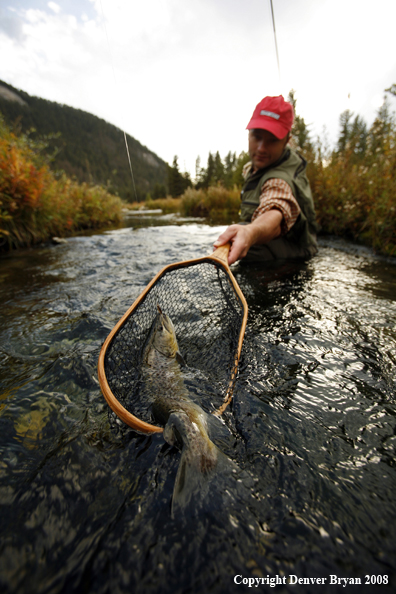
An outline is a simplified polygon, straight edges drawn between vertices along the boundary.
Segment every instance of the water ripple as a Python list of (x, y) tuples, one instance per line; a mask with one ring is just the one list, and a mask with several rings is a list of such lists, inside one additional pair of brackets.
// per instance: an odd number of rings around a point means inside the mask
[[(211, 244), (223, 228), (192, 222), (180, 225), (177, 219), (148, 219), (122, 229), (73, 238), (65, 244), (12, 254), (0, 261), (1, 286), (0, 341), (0, 495), (4, 510), (0, 520), (0, 581), (3, 593), (82, 593), (233, 592), (233, 575), (264, 577), (268, 575), (328, 576), (331, 572), (341, 576), (389, 575), (389, 586), (381, 585), (381, 594), (396, 588), (395, 540), (396, 436), (396, 266), (392, 260), (378, 258), (368, 250), (338, 240), (322, 240), (318, 256), (309, 262), (280, 263), (263, 268), (234, 266), (235, 274), (249, 304), (249, 318), (233, 402), (224, 415), (224, 430), (215, 432), (214, 440), (238, 465), (248, 482), (226, 484), (220, 475), (208, 505), (191, 518), (170, 518), (170, 502), (180, 454), (159, 436), (140, 436), (110, 418), (99, 388), (96, 369), (100, 348), (108, 333), (159, 269), (170, 263), (211, 253)], [(306, 594), (317, 590), (286, 585), (280, 591)]]

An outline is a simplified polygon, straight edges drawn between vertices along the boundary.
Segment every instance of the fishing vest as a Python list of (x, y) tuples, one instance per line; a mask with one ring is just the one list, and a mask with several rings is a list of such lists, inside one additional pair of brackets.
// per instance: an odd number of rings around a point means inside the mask
[(316, 234), (318, 230), (316, 220), (313, 200), (309, 183), (306, 174), (306, 161), (296, 152), (292, 148), (287, 148), (279, 160), (269, 167), (260, 169), (254, 173), (248, 175), (241, 193), (241, 207), (240, 218), (241, 222), (250, 222), (254, 212), (259, 206), (262, 187), (267, 180), (274, 178), (282, 179), (288, 183), (300, 207), (301, 212), (292, 228), (284, 236), (288, 241), (298, 244), (301, 248), (317, 247)]

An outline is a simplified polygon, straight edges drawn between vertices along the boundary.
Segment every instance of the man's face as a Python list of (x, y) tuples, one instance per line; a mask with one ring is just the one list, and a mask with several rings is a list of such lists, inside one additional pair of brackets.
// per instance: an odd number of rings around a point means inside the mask
[(261, 129), (251, 129), (249, 132), (249, 154), (255, 170), (270, 166), (280, 158), (285, 148), (289, 138), (288, 135), (283, 139), (279, 139), (269, 131)]

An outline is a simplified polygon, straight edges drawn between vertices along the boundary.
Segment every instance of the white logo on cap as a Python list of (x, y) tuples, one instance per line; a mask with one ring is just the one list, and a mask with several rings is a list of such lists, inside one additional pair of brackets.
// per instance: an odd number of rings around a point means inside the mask
[(279, 120), (280, 116), (280, 115), (273, 112), (272, 112), (265, 110), (261, 110), (260, 115), (262, 115), (274, 118), (274, 119)]

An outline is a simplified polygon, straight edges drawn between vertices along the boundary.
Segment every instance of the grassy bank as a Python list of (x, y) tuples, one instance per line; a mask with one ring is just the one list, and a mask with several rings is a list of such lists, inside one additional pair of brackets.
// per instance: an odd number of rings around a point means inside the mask
[(229, 190), (219, 185), (203, 189), (188, 188), (179, 199), (170, 197), (162, 199), (150, 200), (145, 201), (145, 207), (151, 209), (162, 209), (164, 214), (173, 213), (179, 213), (183, 216), (190, 217), (199, 217), (204, 218), (213, 223), (225, 224), (238, 220), (238, 214), (240, 207), (240, 189), (236, 188)]
[(217, 186), (211, 186), (207, 189), (198, 189), (188, 188), (181, 197), (181, 211), (183, 215), (204, 217), (214, 223), (228, 223), (238, 220), (238, 214), (240, 207), (240, 190), (236, 188), (228, 190), (218, 184)]
[(122, 216), (122, 202), (119, 198), (108, 193), (103, 187), (86, 184), (79, 184), (63, 175), (57, 176), (52, 172), (46, 159), (42, 156), (43, 142), (33, 142), (25, 135), (15, 136), (0, 118), (0, 249), (28, 246), (47, 240), (54, 236), (68, 236), (80, 230), (102, 227), (119, 222)]
[(149, 209), (161, 209), (164, 214), (176, 213), (181, 212), (181, 198), (175, 198), (169, 197), (165, 198), (145, 200), (145, 207)]

